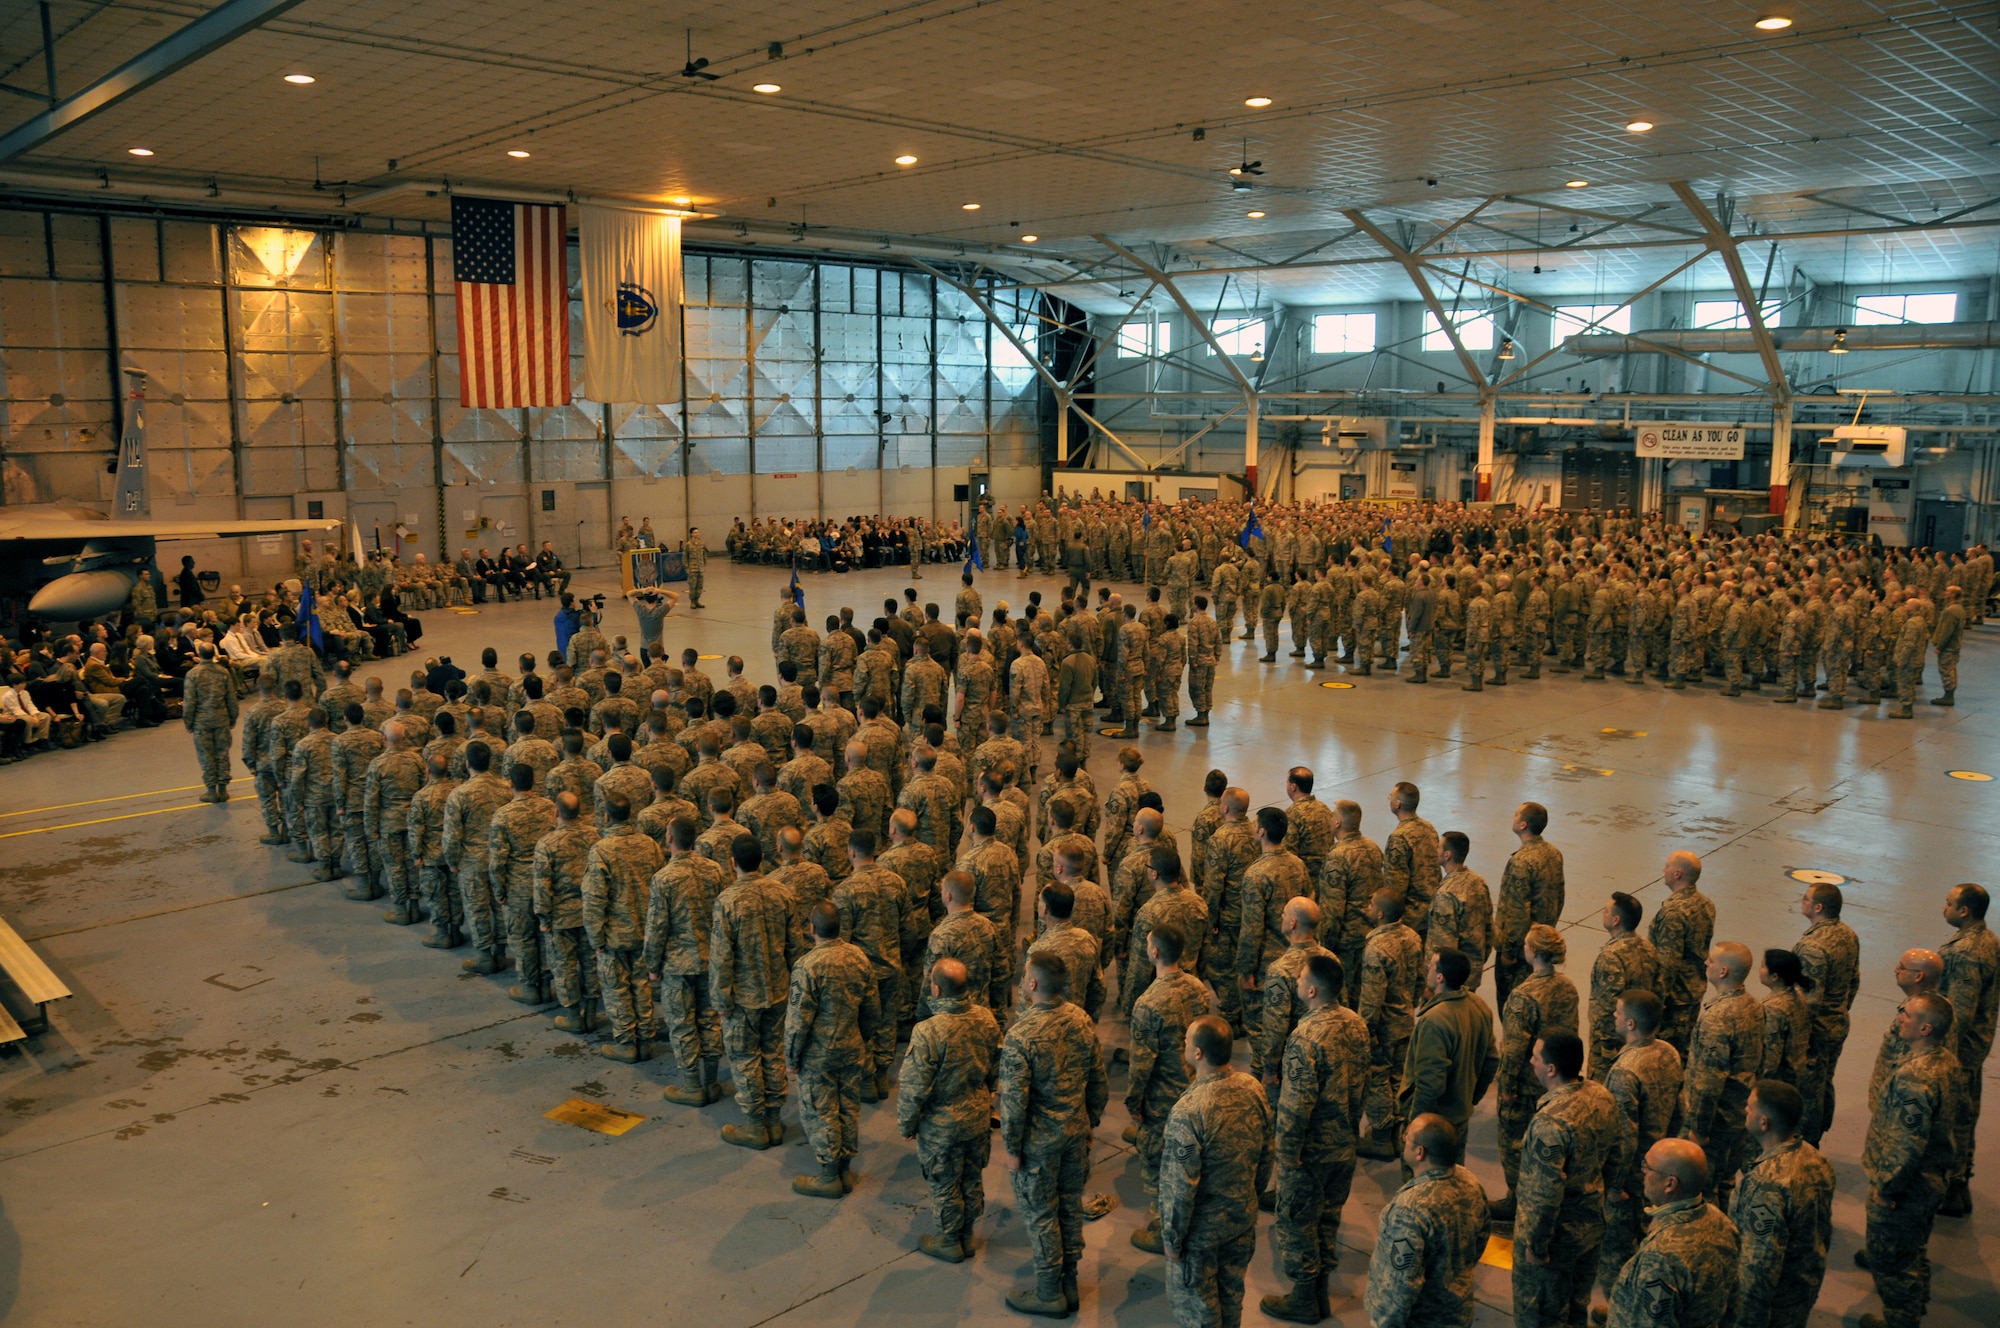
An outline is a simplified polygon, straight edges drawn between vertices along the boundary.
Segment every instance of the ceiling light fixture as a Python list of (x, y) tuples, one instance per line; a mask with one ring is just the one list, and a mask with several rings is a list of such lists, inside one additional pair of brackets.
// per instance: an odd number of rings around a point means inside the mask
[(155, 155), (152, 149), (141, 147), (128, 148), (128, 154), (138, 157), (151, 157)]
[(1253, 219), (1261, 219), (1267, 214), (1261, 210), (1251, 210), (1246, 213), (1247, 217)]
[(1655, 127), (1653, 122), (1642, 119), (1636, 119), (1627, 123), (1625, 127), (1628, 132), (1643, 134), (1652, 131)]
[(526, 150), (517, 149), (507, 150), (507, 154), (510, 158), (521, 159), (529, 158), (531, 154)]
[(1589, 181), (1579, 178), (1566, 181), (1564, 187), (1571, 189), (1580, 189), (1588, 186)]
[(1782, 31), (1791, 27), (1793, 23), (1792, 18), (1774, 15), (1761, 18), (1755, 22), (1755, 26), (1758, 30), (1770, 32)]
[(969, 211), (979, 211), (982, 205), (977, 202), (969, 202), (961, 205), (962, 210)]
[(1038, 241), (1039, 237), (1037, 234), (1029, 233), (1020, 236), (1021, 241), (1025, 243), (1034, 243)]
[(1253, 350), (1252, 354), (1249, 358), (1252, 363), (1262, 363), (1264, 359), (1263, 348), (1260, 342)]
[(762, 94), (776, 94), (782, 90), (781, 85), (774, 83), (764, 82), (753, 85), (753, 91)]
[(1268, 107), (1272, 104), (1272, 98), (1265, 96), (1253, 96), (1245, 100), (1244, 104), (1248, 107), (1255, 109), (1260, 109)]
[(917, 163), (918, 158), (913, 155), (906, 154), (897, 156), (894, 160), (897, 165), (904, 167), (912, 166)]
[(296, 85), (312, 85), (316, 80), (314, 76), (302, 73), (292, 73), (284, 76), (284, 81)]
[(1834, 354), (1844, 354), (1849, 353), (1849, 349), (1846, 345), (1847, 329), (1836, 327), (1832, 343), (1828, 348), (1828, 352)]
[(1502, 361), (1509, 361), (1515, 358), (1514, 342), (1511, 337), (1503, 338), (1497, 358)]

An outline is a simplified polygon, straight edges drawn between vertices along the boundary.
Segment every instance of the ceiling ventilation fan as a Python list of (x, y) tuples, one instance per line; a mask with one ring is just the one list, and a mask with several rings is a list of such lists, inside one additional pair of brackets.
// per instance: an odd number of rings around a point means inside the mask
[(717, 74), (706, 72), (709, 62), (705, 57), (697, 59), (692, 55), (692, 29), (687, 29), (687, 62), (679, 73), (682, 78), (716, 81), (721, 77)]
[(1236, 191), (1246, 191), (1253, 187), (1249, 177), (1264, 175), (1261, 160), (1251, 162), (1247, 157), (1247, 140), (1244, 141), (1244, 156), (1238, 166), (1230, 168), (1228, 173), (1232, 178), (1232, 189)]

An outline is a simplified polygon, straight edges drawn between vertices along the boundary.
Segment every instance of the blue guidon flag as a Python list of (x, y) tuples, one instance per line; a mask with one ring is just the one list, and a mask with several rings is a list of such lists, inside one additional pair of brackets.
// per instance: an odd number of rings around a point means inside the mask
[(1254, 503), (1249, 510), (1245, 525), (1239, 536), (1239, 545), (1247, 550), (1253, 538), (1262, 539), (1264, 534), (1260, 525)]
[(801, 611), (805, 610), (805, 598), (802, 586), (799, 579), (797, 558), (795, 554), (792, 562), (789, 589), (792, 598), (797, 608)]
[(311, 583), (302, 582), (297, 619), (300, 640), (319, 652), (323, 647), (322, 631), (316, 608), (316, 599)]

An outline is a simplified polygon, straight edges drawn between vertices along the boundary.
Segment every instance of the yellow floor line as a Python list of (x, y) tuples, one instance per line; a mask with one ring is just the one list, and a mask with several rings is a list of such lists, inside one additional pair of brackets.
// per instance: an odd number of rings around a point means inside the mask
[[(166, 788), (131, 794), (55, 805), (0, 814), (0, 819), (30, 815), (72, 808), (140, 798), (191, 790), (199, 785)], [(232, 783), (247, 780), (249, 775), (232, 778)]]
[[(19, 831), (0, 833), (0, 839), (17, 837), (83, 827), (192, 809), (223, 804), (198, 803), (177, 806), (59, 825)], [(257, 801), (255, 794), (246, 797), (230, 798), (229, 802), (244, 801)]]

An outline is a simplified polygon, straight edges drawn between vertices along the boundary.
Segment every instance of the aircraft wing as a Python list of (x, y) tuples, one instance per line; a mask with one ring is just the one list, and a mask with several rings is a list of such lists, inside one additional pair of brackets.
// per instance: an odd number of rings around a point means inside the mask
[(274, 520), (158, 521), (94, 521), (52, 516), (39, 516), (10, 519), (0, 515), (0, 540), (71, 541), (148, 538), (160, 541), (206, 539), (304, 532), (326, 532), (339, 530), (343, 523), (338, 520)]

